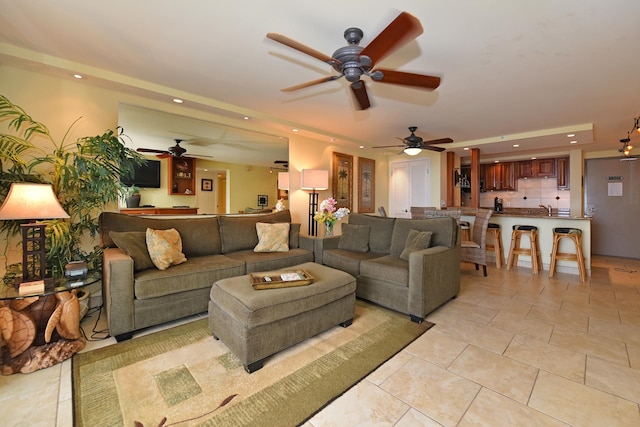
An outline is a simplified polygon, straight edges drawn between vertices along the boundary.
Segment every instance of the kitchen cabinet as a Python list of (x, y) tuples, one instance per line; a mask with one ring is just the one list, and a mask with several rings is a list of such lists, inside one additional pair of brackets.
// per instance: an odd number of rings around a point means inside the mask
[(195, 182), (196, 184), (195, 174), (196, 170), (195, 165), (196, 159), (183, 157), (169, 157), (168, 189), (169, 195), (186, 195), (193, 196), (196, 192)]
[(561, 158), (557, 158), (556, 167), (557, 165), (557, 188), (560, 190), (565, 190), (570, 189), (570, 182), (569, 161), (569, 157), (563, 157)]
[(481, 164), (481, 177), (484, 181), (484, 189), (490, 191), (513, 191), (517, 189), (517, 182), (514, 162), (503, 162), (505, 163)]
[(517, 163), (517, 178), (547, 178), (556, 177), (556, 158), (550, 158), (548, 159), (538, 159), (519, 161)]

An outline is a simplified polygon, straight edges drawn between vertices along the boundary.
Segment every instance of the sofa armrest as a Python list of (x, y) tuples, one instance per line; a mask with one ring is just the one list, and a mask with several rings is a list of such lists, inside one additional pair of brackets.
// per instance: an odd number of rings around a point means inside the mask
[(340, 236), (323, 237), (305, 236), (300, 236), (300, 247), (312, 251), (314, 254), (314, 262), (319, 264), (323, 264), (323, 251), (329, 249), (337, 249), (340, 241)]
[(103, 267), (102, 296), (109, 329), (111, 337), (126, 334), (135, 329), (134, 314), (134, 289), (133, 285), (134, 277), (134, 266), (133, 259), (118, 248), (106, 248), (103, 253)]
[(438, 246), (410, 253), (409, 262), (409, 314), (422, 317), (457, 295), (460, 289), (460, 245), (452, 248), (444, 246)]

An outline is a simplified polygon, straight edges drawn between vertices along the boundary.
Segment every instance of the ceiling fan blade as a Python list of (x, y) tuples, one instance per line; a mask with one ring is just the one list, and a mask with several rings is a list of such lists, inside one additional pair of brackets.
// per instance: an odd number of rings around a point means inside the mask
[(436, 139), (422, 142), (425, 144), (438, 144), (451, 143), (454, 141), (450, 138), (443, 138), (439, 139)]
[(321, 52), (309, 47), (299, 42), (281, 34), (271, 32), (267, 34), (267, 37), (271, 39), (315, 58), (332, 65), (334, 64), (341, 64), (341, 61), (334, 58)]
[(420, 148), (428, 150), (440, 152), (445, 151), (445, 148), (437, 147), (428, 145), (424, 145), (426, 146), (420, 147)]
[(405, 147), (401, 145), (388, 145), (386, 146), (376, 146), (371, 148), (384, 148), (401, 147)]
[(417, 37), (424, 31), (419, 20), (407, 12), (402, 12), (374, 39), (362, 50), (360, 54), (369, 57), (374, 64)]
[(418, 74), (404, 72), (387, 69), (378, 69), (374, 71), (380, 71), (384, 74), (380, 80), (376, 80), (384, 83), (388, 83), (409, 86), (419, 87), (434, 90), (440, 85), (441, 77)]
[(144, 148), (139, 148), (135, 151), (142, 152), (154, 153), (163, 154), (167, 154), (169, 153), (165, 150), (150, 149)]
[(334, 76), (324, 77), (319, 79), (304, 83), (293, 86), (286, 88), (280, 90), (284, 92), (289, 92), (297, 90), (308, 87), (326, 82), (332, 81), (340, 78), (342, 75), (338, 76)]
[(359, 80), (351, 84), (351, 87), (354, 98), (360, 110), (366, 110), (371, 106), (367, 92), (364, 82)]

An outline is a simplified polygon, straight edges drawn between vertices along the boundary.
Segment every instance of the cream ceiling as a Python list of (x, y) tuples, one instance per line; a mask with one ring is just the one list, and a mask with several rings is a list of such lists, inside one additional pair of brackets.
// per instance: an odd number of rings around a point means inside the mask
[[(267, 134), (290, 137), (291, 127), (299, 128), (302, 135), (356, 147), (390, 145), (409, 134), (407, 127), (418, 126), (416, 134), (426, 139), (450, 137), (456, 141), (446, 147), (464, 156), (463, 148), (477, 146), (484, 155), (512, 155), (578, 148), (588, 151), (616, 150), (640, 113), (640, 51), (640, 0), (557, 0), (521, 1), (489, 0), (339, 1), (307, 2), (296, 0), (243, 1), (229, 0), (180, 2), (167, 0), (89, 2), (77, 0), (0, 0), (0, 62), (35, 67), (54, 73), (83, 72), (89, 81), (100, 81), (156, 99), (184, 98), (186, 105), (240, 116), (247, 115)], [(279, 32), (329, 55), (345, 44), (342, 33), (350, 26), (364, 30), (364, 47), (403, 9), (419, 18), (425, 33), (378, 64), (382, 67), (443, 77), (440, 88), (431, 92), (365, 80), (374, 107), (365, 111), (355, 111), (346, 80), (341, 79), (291, 93), (281, 92), (283, 88), (334, 74), (329, 65), (266, 38), (268, 32)], [(567, 138), (566, 133), (576, 133), (576, 138)], [(579, 142), (569, 147), (569, 139)]]

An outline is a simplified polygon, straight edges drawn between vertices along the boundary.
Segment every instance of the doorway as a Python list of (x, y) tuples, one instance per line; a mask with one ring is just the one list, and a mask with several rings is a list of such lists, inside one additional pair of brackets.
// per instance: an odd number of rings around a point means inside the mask
[(592, 236), (591, 251), (593, 255), (600, 255), (640, 259), (640, 227), (635, 223), (639, 220), (640, 208), (640, 162), (634, 158), (608, 158), (606, 159), (587, 159), (585, 163), (585, 215), (592, 217), (591, 236)]

